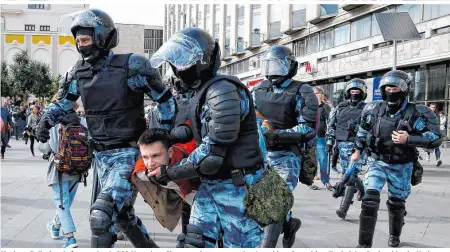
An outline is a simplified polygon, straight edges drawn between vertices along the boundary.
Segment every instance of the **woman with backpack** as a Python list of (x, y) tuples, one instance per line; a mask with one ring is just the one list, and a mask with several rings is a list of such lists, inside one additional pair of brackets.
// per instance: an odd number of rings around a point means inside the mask
[(47, 228), (53, 239), (60, 239), (60, 232), (62, 229), (62, 234), (66, 236), (66, 241), (62, 248), (75, 248), (79, 246), (74, 236), (75, 226), (70, 209), (77, 192), (78, 184), (81, 180), (82, 175), (76, 174), (74, 175), (63, 173), (56, 168), (55, 161), (58, 162), (60, 148), (59, 148), (62, 143), (60, 140), (60, 129), (66, 125), (72, 124), (75, 125), (80, 124), (86, 127), (86, 123), (85, 120), (80, 120), (75, 111), (79, 105), (80, 101), (77, 101), (73, 113), (68, 113), (63, 119), (60, 124), (55, 125), (50, 131), (50, 145), (52, 152), (49, 159), (49, 167), (47, 177), (48, 185), (52, 187), (53, 193), (53, 197), (56, 207), (56, 216), (47, 224)]

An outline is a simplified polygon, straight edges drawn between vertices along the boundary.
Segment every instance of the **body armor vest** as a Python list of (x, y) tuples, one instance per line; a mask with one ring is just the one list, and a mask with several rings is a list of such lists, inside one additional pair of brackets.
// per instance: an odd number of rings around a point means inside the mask
[(132, 91), (128, 86), (128, 60), (131, 54), (118, 54), (107, 58), (106, 63), (106, 69), (101, 69), (94, 74), (89, 64), (83, 66), (82, 61), (78, 61), (75, 67), (75, 77), (78, 83), (78, 87), (85, 111), (89, 134), (95, 142), (105, 144), (112, 144), (136, 141), (145, 130), (146, 126), (144, 114), (144, 93)]
[(338, 110), (339, 110), (339, 117), (336, 123), (336, 133), (335, 131), (337, 141), (347, 141), (354, 142), (358, 129), (359, 123), (360, 125), (362, 110), (367, 103), (361, 102), (356, 106), (351, 106), (348, 102), (340, 103)]

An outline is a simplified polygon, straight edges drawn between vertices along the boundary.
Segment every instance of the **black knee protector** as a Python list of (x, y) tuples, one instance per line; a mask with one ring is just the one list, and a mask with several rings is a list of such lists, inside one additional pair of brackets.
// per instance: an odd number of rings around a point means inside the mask
[(98, 235), (109, 231), (110, 226), (112, 225), (113, 207), (114, 205), (112, 196), (102, 193), (98, 197), (94, 204), (91, 206), (90, 217), (89, 219), (90, 223), (91, 230), (93, 234)]
[(377, 216), (377, 213), (379, 209), (380, 198), (380, 194), (377, 190), (368, 189), (362, 200), (361, 209), (361, 214), (365, 216)]
[(386, 202), (387, 207), (390, 214), (397, 215), (405, 214), (405, 200), (402, 200), (398, 198), (393, 197), (389, 197), (387, 201)]
[(188, 224), (186, 228), (185, 247), (186, 248), (205, 248), (205, 240), (215, 244), (217, 240), (204, 236), (201, 228), (197, 226), (192, 224)]

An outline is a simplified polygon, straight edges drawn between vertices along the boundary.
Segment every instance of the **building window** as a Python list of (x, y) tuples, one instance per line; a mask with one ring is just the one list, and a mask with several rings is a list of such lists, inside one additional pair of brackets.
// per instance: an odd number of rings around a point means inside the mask
[(446, 74), (446, 64), (442, 64), (442, 65), (431, 66), (429, 69), (428, 74), (428, 80), (427, 95), (426, 99), (429, 100), (437, 100), (444, 99), (445, 97)]
[(432, 30), (432, 35), (438, 35), (448, 33), (450, 33), (450, 26), (445, 26), (447, 27), (443, 27)]
[(293, 4), (292, 7), (292, 15), (291, 19), (292, 27), (293, 28), (301, 27), (306, 25), (306, 5), (300, 4)]
[(193, 7), (196, 7), (192, 4), (191, 6), (190, 4), (190, 11), (191, 15), (190, 26), (192, 27), (196, 27), (196, 23), (194, 18), (195, 14), (195, 8)]
[(210, 28), (209, 30), (210, 24), (210, 6), (211, 5), (207, 4), (205, 6), (205, 31), (209, 33), (210, 33)]
[(225, 33), (225, 57), (226, 57), (230, 56), (230, 52), (231, 48), (230, 49), (231, 31), (231, 16), (227, 16), (225, 22), (226, 20)]
[(294, 51), (294, 55), (297, 57), (302, 56), (306, 54), (306, 40), (304, 39), (302, 39), (295, 42), (294, 41), (293, 47)]
[(237, 11), (237, 38), (236, 46), (237, 52), (243, 52), (244, 50), (244, 14), (245, 8), (242, 4), (241, 6), (238, 6)]
[(360, 40), (365, 38), (370, 37), (371, 29), (371, 16), (367, 16), (367, 17), (357, 20), (351, 23), (351, 41), (353, 41)]
[(255, 34), (255, 29), (259, 30), (260, 28), (260, 15), (261, 5), (259, 5), (253, 4), (252, 6), (251, 4), (252, 12), (252, 24), (251, 28), (252, 32), (252, 45), (260, 45), (261, 43), (261, 38), (259, 34)]
[(339, 5), (335, 4), (321, 4), (320, 7), (320, 16), (324, 16), (333, 15), (337, 14), (339, 9)]
[(414, 81), (412, 85), (414, 85), (414, 88), (413, 101), (421, 101), (425, 100), (425, 99), (426, 77), (427, 73), (426, 69), (422, 69), (424, 68), (417, 70), (415, 73)]
[(307, 54), (315, 53), (319, 51), (319, 35), (317, 34), (313, 34), (315, 35), (311, 35), (307, 40)]
[(334, 46), (338, 46), (349, 42), (350, 40), (350, 24), (344, 24), (346, 25), (339, 26), (335, 28), (334, 41)]
[(144, 32), (144, 50), (146, 54), (150, 57), (162, 46), (163, 42), (163, 32), (162, 30), (150, 29), (145, 29)]
[(443, 16), (450, 14), (450, 4), (426, 4), (424, 5), (423, 14), (423, 20), (425, 21)]
[(334, 55), (332, 55), (332, 59), (337, 59), (346, 57), (358, 54), (364, 52), (368, 51), (369, 49), (368, 47), (365, 47), (357, 49), (342, 53)]
[(214, 7), (214, 27), (213, 36), (216, 41), (220, 40), (219, 39), (220, 24), (219, 19), (220, 6), (219, 4), (215, 4)]
[(40, 31), (50, 31), (50, 26), (45, 26), (41, 25), (40, 27)]
[(333, 45), (333, 29), (331, 29), (321, 32), (320, 33), (320, 40), (319, 38), (320, 44), (320, 51), (328, 49), (332, 47)]
[(408, 12), (411, 18), (415, 24), (416, 24), (422, 21), (422, 5), (418, 5), (406, 4), (404, 5), (400, 5), (396, 7), (396, 12)]
[(30, 25), (26, 24), (25, 27), (25, 31), (35, 31), (35, 25)]
[(282, 14), (281, 12), (282, 8), (279, 7), (281, 6), (277, 6), (272, 4), (270, 5), (269, 6), (269, 38), (281, 37), (281, 18)]
[(45, 9), (45, 5), (43, 4), (28, 4), (28, 9)]

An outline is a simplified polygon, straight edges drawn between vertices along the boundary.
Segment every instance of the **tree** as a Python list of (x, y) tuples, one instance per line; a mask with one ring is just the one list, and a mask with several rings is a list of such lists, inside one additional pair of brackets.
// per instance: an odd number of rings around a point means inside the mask
[(7, 96), (11, 96), (15, 95), (14, 87), (13, 87), (10, 76), (9, 71), (9, 70), (5, 61), (2, 61), (1, 66), (1, 95), (5, 97)]
[(33, 80), (33, 84), (30, 90), (28, 90), (39, 98), (43, 98), (51, 96), (52, 86), (52, 81), (53, 77), (51, 73), (48, 65), (42, 62), (38, 61), (31, 61), (30, 63), (30, 67), (33, 71), (33, 75), (31, 77)]
[(26, 93), (32, 89), (34, 82), (32, 77), (33, 75), (33, 70), (31, 64), (31, 60), (28, 55), (27, 51), (21, 50), (20, 52), (15, 54), (13, 58), (13, 64), (9, 65), (10, 75), (11, 79), (14, 84), (14, 88), (17, 92), (22, 93)]

